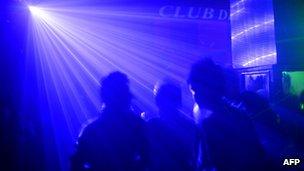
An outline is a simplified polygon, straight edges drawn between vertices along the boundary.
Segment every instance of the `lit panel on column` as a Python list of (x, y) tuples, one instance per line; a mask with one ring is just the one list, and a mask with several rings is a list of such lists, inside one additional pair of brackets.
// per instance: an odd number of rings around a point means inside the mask
[(234, 68), (244, 68), (276, 64), (277, 60), (277, 57), (275, 41), (274, 18), (273, 11), (272, 0), (266, 0), (262, 1), (258, 0), (232, 0), (230, 5), (231, 11), (230, 17), (231, 21), (231, 32), (232, 54), (232, 59)]

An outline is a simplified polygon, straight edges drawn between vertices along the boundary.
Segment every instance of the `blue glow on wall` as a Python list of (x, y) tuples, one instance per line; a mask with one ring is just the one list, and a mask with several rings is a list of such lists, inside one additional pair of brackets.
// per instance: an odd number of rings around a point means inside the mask
[(259, 66), (268, 65), (272, 65), (277, 63), (277, 57), (275, 41), (274, 19), (273, 10), (272, 0), (267, 0), (263, 1), (257, 0), (232, 0), (230, 8), (231, 12), (230, 14), (231, 24), (231, 33), (232, 55), (232, 62), (234, 68), (243, 68)]
[(193, 100), (186, 81), (191, 64), (203, 57), (213, 54), (214, 60), (222, 64), (231, 66), (230, 48), (229, 1), (217, 3), (206, 1), (199, 4), (172, 3), (150, 2), (144, 5), (140, 5), (134, 1), (135, 5), (126, 3), (103, 4), (91, 5), (84, 1), (80, 4), (70, 1), (54, 1), (36, 4), (32, 4), (27, 7), (30, 15), (28, 49), (31, 53), (27, 56), (28, 63), (35, 66), (37, 81), (41, 94), (41, 102), (44, 106), (40, 107), (42, 118), (50, 123), (49, 134), (43, 133), (47, 142), (51, 142), (49, 136), (53, 135), (57, 150), (51, 148), (51, 143), (45, 145), (46, 160), (49, 170), (55, 170), (51, 153), (55, 153), (63, 170), (67, 170), (70, 156), (73, 151), (75, 140), (82, 126), (92, 119), (96, 118), (101, 107), (99, 88), (99, 79), (112, 71), (117, 70), (124, 72), (129, 76), (132, 90), (134, 97), (133, 106), (145, 111), (147, 117), (156, 114), (153, 93), (154, 84), (164, 78), (168, 77), (181, 82), (184, 92), (184, 105), (183, 112), (191, 118), (193, 105)]

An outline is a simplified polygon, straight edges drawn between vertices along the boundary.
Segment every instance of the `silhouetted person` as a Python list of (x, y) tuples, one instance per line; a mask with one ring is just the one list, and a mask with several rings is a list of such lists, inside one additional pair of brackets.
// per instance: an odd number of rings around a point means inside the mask
[(19, 130), (19, 126), (18, 119), (19, 119), (17, 111), (11, 102), (2, 102), (0, 99), (0, 170), (10, 171), (17, 170), (20, 168), (18, 161), (19, 157), (18, 152), (18, 141), (20, 141)]
[(288, 110), (292, 113), (299, 113), (299, 100), (297, 96), (294, 94), (296, 94), (291, 81), (292, 79), (288, 73), (283, 73), (282, 75), (282, 79), (283, 85), (282, 92), (280, 92), (280, 100), (279, 98), (280, 105)]
[(184, 114), (179, 111), (182, 105), (182, 94), (180, 86), (172, 81), (166, 81), (155, 87), (155, 96), (156, 104), (159, 110), (159, 118), (156, 118), (149, 120), (151, 161), (150, 166), (151, 171), (191, 171), (195, 169), (196, 165), (197, 152), (198, 142), (198, 133), (195, 125), (193, 121)]
[(87, 126), (84, 130), (78, 141), (76, 154), (72, 158), (72, 170), (77, 171), (81, 170), (100, 171), (140, 171), (145, 169), (147, 160), (146, 149), (145, 126), (143, 120), (138, 116), (136, 116), (130, 108), (132, 96), (129, 87), (129, 80), (125, 74), (118, 72), (113, 72), (103, 79), (101, 81), (101, 97), (104, 104), (104, 108), (99, 118), (95, 121)]
[(196, 63), (192, 66), (188, 81), (193, 92), (194, 98), (201, 111), (208, 113), (208, 117), (202, 120), (201, 127), (202, 125), (202, 149), (203, 169), (215, 168), (219, 171), (226, 170), (224, 171), (231, 170), (236, 171), (261, 170), (263, 158), (263, 152), (262, 147), (259, 142), (251, 122), (241, 111), (227, 104), (223, 96), (225, 93), (225, 78), (221, 67), (217, 65), (210, 59), (206, 58)]
[(268, 165), (272, 164), (272, 165), (277, 167), (276, 170), (278, 170), (280, 165), (282, 167), (282, 156), (284, 156), (284, 152), (288, 146), (288, 143), (284, 137), (281, 130), (280, 119), (278, 115), (273, 111), (267, 99), (255, 92), (246, 91), (241, 94), (241, 99), (242, 103), (250, 117), (253, 122), (261, 143), (267, 155)]
[(279, 119), (277, 114), (272, 110), (268, 101), (265, 97), (262, 96), (257, 93), (248, 91), (246, 91), (241, 94), (241, 100), (243, 104), (248, 112), (250, 118), (254, 121), (261, 124), (266, 125), (270, 127), (275, 127), (278, 125), (278, 121)]

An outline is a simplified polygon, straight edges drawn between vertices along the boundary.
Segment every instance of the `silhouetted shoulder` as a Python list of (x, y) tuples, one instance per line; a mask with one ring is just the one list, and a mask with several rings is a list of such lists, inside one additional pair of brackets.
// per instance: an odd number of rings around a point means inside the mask
[(242, 111), (237, 108), (229, 106), (226, 106), (222, 108), (217, 110), (209, 117), (203, 120), (202, 125), (203, 130), (208, 148), (210, 158), (221, 171), (225, 168), (234, 168), (231, 170), (241, 170), (245, 168), (247, 170), (251, 167), (260, 167), (261, 162), (259, 161), (263, 159), (263, 150), (261, 145), (257, 137), (255, 130), (251, 121)]
[(127, 123), (131, 124), (131, 125), (135, 126), (135, 129), (139, 129), (136, 131), (139, 131), (144, 132), (146, 128), (146, 123), (142, 118), (131, 111), (130, 112), (126, 117), (125, 120), (126, 118)]
[(78, 138), (77, 144), (81, 146), (85, 146), (89, 143), (93, 143), (94, 141), (94, 137), (95, 139), (99, 132), (99, 134), (101, 134), (101, 130), (100, 132), (102, 121), (99, 117), (98, 119), (95, 119), (88, 123), (89, 124), (84, 125), (79, 135), (79, 140)]
[(77, 137), (82, 137), (82, 135), (89, 131), (90, 132), (89, 130), (93, 129), (94, 131), (94, 127), (97, 127), (97, 122), (99, 118), (97, 116), (96, 118), (88, 120), (88, 121), (83, 124), (82, 125), (81, 129), (79, 133), (79, 136)]
[(159, 118), (154, 118), (150, 119), (147, 123), (147, 128), (150, 134), (151, 133), (159, 132), (159, 130), (163, 130), (161, 129), (165, 128), (166, 124)]
[[(252, 120), (250, 119), (248, 113), (244, 110), (233, 106), (227, 105), (226, 104), (226, 108), (225, 106), (227, 113), (225, 114), (230, 115), (227, 117), (229, 117), (235, 122), (239, 123), (242, 127), (247, 129), (247, 131), (249, 131), (253, 133), (255, 133)], [(251, 135), (254, 136), (256, 135)]]
[(160, 118), (153, 118), (151, 119), (146, 123), (150, 126), (157, 125), (161, 123), (161, 122)]

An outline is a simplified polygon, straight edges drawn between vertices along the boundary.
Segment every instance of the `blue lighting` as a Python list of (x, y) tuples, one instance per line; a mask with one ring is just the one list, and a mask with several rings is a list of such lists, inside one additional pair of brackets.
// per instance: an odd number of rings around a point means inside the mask
[(274, 20), (272, 2), (271, 0), (263, 1), (254, 0), (250, 1), (240, 0), (242, 1), (232, 1), (230, 8), (231, 8), (231, 13), (230, 17), (231, 21), (231, 31), (232, 53), (233, 67), (238, 68), (251, 67), (276, 64), (277, 60), (276, 46), (275, 43)]
[[(192, 97), (185, 80), (186, 80), (190, 66), (202, 57), (211, 54), (215, 54), (214, 60), (224, 65), (231, 65), (230, 51), (228, 9), (203, 7), (198, 6), (190, 7), (181, 5), (168, 7), (160, 5), (156, 7), (144, 6), (128, 6), (98, 5), (94, 6), (73, 4), (72, 2), (66, 2), (54, 3), (49, 2), (37, 4), (33, 6), (28, 6), (30, 13), (29, 37), (28, 48), (35, 53), (27, 58), (35, 63), (38, 80), (38, 87), (41, 87), (41, 101), (46, 101), (55, 138), (58, 145), (58, 154), (63, 160), (67, 160), (82, 125), (95, 118), (102, 107), (99, 91), (99, 79), (112, 71), (117, 70), (124, 72), (129, 76), (132, 90), (134, 97), (133, 106), (142, 117), (149, 118), (156, 112), (153, 95), (154, 84), (163, 78), (169, 77), (181, 82), (184, 93), (184, 101), (183, 112), (191, 114), (193, 103)], [(66, 169), (68, 161), (61, 161)], [(193, 17), (195, 12), (198, 17)]]

